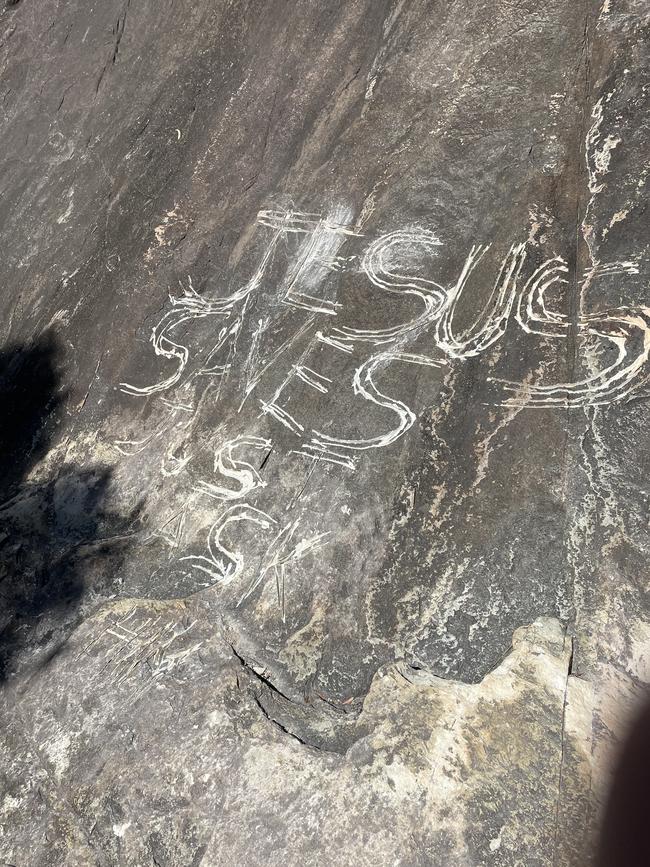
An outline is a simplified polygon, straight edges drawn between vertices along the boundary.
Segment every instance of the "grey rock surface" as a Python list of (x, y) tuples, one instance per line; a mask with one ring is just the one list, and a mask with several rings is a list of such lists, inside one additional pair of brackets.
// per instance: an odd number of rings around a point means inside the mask
[(0, 304), (3, 341), (0, 360), (0, 862), (18, 865), (514, 865), (586, 865), (594, 856), (611, 774), (623, 738), (650, 682), (648, 598), (649, 250), (650, 11), (643, 0), (511, 2), (128, 0), (93, 3), (20, 0), (0, 10)]

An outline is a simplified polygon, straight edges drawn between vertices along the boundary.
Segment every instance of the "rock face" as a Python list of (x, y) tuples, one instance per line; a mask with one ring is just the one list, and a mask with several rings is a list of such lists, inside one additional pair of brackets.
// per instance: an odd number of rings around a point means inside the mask
[(616, 749), (650, 679), (648, 600), (649, 249), (650, 13), (642, 0), (495, 2), (270, 2), (108, 0), (101, 4), (21, 0), (0, 11), (0, 216), (3, 344), (0, 360), (0, 729), (0, 861), (18, 865), (554, 865), (585, 865), (593, 858)]

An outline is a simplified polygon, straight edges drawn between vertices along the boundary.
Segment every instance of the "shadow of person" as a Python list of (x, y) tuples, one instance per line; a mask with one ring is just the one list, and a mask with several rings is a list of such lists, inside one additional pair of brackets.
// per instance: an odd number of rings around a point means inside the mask
[(31, 344), (21, 346), (15, 345), (0, 351), (0, 503), (5, 501), (27, 477), (34, 466), (48, 451), (53, 435), (60, 420), (66, 396), (61, 384), (62, 351), (53, 332), (49, 330)]
[(632, 724), (619, 757), (609, 794), (601, 830), (595, 867), (650, 867), (650, 692), (646, 701)]
[(31, 662), (47, 661), (60, 647), (79, 620), (82, 598), (101, 598), (111, 594), (123, 558), (135, 533), (140, 507), (125, 516), (110, 508), (112, 468), (101, 465), (82, 467), (64, 463), (50, 469), (40, 464), (52, 447), (63, 419), (67, 394), (62, 384), (63, 352), (54, 334), (50, 331), (28, 344), (9, 347), (0, 352), (0, 682), (16, 674)]

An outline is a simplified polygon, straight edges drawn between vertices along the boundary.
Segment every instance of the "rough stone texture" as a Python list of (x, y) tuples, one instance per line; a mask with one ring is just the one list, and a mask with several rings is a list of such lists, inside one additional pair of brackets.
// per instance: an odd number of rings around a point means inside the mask
[[(285, 703), (241, 663), (208, 625), (188, 630), (190, 623), (202, 623), (200, 602), (134, 603), (110, 605), (76, 631), (50, 669), (36, 675), (29, 693), (19, 701), (20, 733), (9, 747), (18, 758), (14, 779), (20, 779), (24, 756), (41, 768), (47, 781), (33, 780), (48, 806), (47, 819), (78, 846), (80, 855), (108, 863), (141, 864), (153, 863), (276, 864), (376, 864), (469, 863), (547, 863), (543, 854), (556, 825), (558, 766), (563, 740), (563, 708), (570, 683), (578, 701), (588, 700), (587, 685), (567, 673), (572, 645), (556, 620), (544, 618), (516, 631), (510, 655), (478, 685), (442, 679), (402, 663), (389, 664), (377, 671), (343, 752), (309, 746), (286, 733), (276, 719)], [(5, 855), (7, 861), (48, 864), (49, 845), (23, 825), (21, 837)], [(23, 786), (8, 797), (5, 821), (20, 827), (20, 815), (35, 794)], [(569, 727), (564, 736), (587, 768), (585, 746)], [(81, 679), (86, 688), (62, 693), (60, 684)], [(137, 666), (148, 668), (148, 678), (132, 676)], [(58, 792), (68, 793), (62, 804)]]
[(585, 865), (592, 856), (618, 744), (650, 681), (648, 588), (648, 229), (650, 14), (643, 0), (496, 2), (133, 0), (96, 3), (19, 0), (0, 11), (0, 215), (3, 345), (0, 360), (0, 654), (2, 740), (0, 861), (32, 865)]

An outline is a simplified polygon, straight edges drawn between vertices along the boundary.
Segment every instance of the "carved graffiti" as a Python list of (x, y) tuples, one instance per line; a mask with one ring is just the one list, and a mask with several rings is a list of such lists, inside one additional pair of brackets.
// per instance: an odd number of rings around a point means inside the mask
[[(356, 230), (352, 210), (341, 205), (325, 216), (274, 206), (259, 212), (256, 225), (265, 242), (253, 275), (226, 297), (208, 298), (196, 291), (190, 277), (152, 330), (150, 340), (154, 353), (174, 368), (151, 384), (120, 383), (121, 391), (136, 398), (160, 400), (173, 417), (196, 411), (190, 392), (201, 376), (236, 381), (238, 412), (254, 407), (295, 442), (285, 453), (354, 472), (364, 452), (390, 447), (414, 425), (418, 414), (383, 383), (392, 369), (407, 365), (435, 370), (476, 358), (497, 344), (510, 326), (519, 328), (523, 335), (547, 341), (574, 339), (598, 342), (608, 350), (601, 368), (574, 382), (520, 382), (491, 378), (500, 389), (498, 404), (531, 408), (578, 408), (624, 400), (640, 385), (650, 352), (650, 307), (627, 307), (578, 315), (574, 320), (555, 308), (570, 273), (566, 261), (555, 255), (529, 271), (527, 244), (514, 243), (502, 258), (486, 301), (472, 324), (459, 328), (459, 305), (475, 281), (490, 245), (471, 247), (455, 280), (445, 285), (435, 277), (435, 265), (444, 244), (434, 232), (418, 226), (395, 230), (369, 240)], [(268, 456), (275, 446), (272, 436), (241, 434), (218, 442), (213, 451), (213, 477), (194, 480), (193, 492), (224, 505), (209, 530), (204, 553), (183, 556), (178, 561), (207, 577), (208, 586), (227, 586), (244, 578), (246, 552), (228, 547), (226, 538), (235, 525), (271, 537), (260, 566), (242, 589), (237, 604), (244, 604), (271, 573), (275, 578), (278, 602), (284, 618), (286, 569), (321, 546), (328, 534), (299, 531), (299, 520), (284, 521), (243, 501), (267, 485), (251, 458), (256, 453)], [(338, 294), (338, 282), (345, 272), (357, 274), (383, 298), (402, 299), (417, 310), (402, 321), (383, 327), (339, 323), (346, 309)], [(337, 399), (347, 392), (380, 421), (362, 423), (353, 436), (345, 431), (347, 418), (336, 411)], [(604, 275), (639, 273), (634, 262), (595, 264), (584, 280)], [(141, 440), (120, 440), (115, 446), (126, 456), (141, 452), (166, 429), (164, 420), (158, 430)], [(161, 473), (168, 476), (185, 473), (190, 456), (169, 448)], [(308, 400), (295, 398), (300, 387), (327, 409), (324, 421), (314, 422)], [(213, 319), (215, 326), (193, 342), (190, 325)], [(248, 327), (247, 348), (233, 371), (237, 340)], [(267, 300), (251, 321), (250, 306), (262, 290)], [(337, 361), (345, 363), (347, 383), (333, 371)], [(278, 260), (285, 254), (287, 264), (278, 276)], [(262, 385), (268, 379), (276, 384), (271, 389)]]

